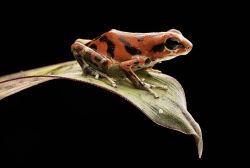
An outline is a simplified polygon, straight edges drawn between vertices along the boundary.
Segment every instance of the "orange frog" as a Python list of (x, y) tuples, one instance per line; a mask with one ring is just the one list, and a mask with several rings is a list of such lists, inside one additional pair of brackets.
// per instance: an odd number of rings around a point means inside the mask
[(175, 29), (170, 30), (165, 32), (143, 33), (133, 33), (120, 31), (113, 29), (86, 43), (81, 39), (77, 39), (73, 45), (72, 43), (71, 49), (74, 56), (82, 68), (84, 75), (91, 75), (97, 78), (100, 76), (105, 78), (110, 81), (113, 87), (117, 86), (114, 79), (108, 76), (106, 73), (111, 67), (118, 64), (119, 66), (124, 72), (128, 78), (134, 85), (137, 88), (143, 89), (148, 91), (156, 98), (160, 97), (151, 89), (153, 88), (158, 88), (167, 89), (161, 86), (157, 86), (146, 83), (142, 80), (136, 75), (135, 71), (147, 68), (151, 68), (157, 63), (174, 58), (181, 55), (185, 55), (191, 51), (192, 47), (192, 43), (187, 39), (183, 36), (181, 32)]

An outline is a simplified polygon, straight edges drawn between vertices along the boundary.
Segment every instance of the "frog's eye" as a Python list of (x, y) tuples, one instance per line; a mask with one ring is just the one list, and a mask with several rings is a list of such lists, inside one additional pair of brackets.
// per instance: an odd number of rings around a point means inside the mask
[(178, 39), (174, 38), (170, 38), (166, 40), (164, 44), (166, 48), (168, 48), (170, 50), (175, 50), (183, 47), (183, 46), (179, 41)]
[(182, 35), (182, 34), (179, 30), (175, 29), (170, 29), (169, 32), (172, 32)]

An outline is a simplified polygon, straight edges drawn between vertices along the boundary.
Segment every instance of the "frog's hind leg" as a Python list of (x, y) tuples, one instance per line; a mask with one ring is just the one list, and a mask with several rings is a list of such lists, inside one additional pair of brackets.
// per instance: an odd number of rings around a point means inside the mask
[(76, 41), (71, 47), (72, 52), (75, 58), (80, 65), (83, 71), (84, 76), (85, 75), (88, 75), (95, 76), (96, 80), (97, 79), (100, 77), (106, 78), (112, 85), (114, 87), (116, 87), (116, 84), (114, 79), (105, 74), (105, 72), (109, 69), (112, 64), (112, 61), (94, 51), (94, 50), (83, 44), (79, 41)]

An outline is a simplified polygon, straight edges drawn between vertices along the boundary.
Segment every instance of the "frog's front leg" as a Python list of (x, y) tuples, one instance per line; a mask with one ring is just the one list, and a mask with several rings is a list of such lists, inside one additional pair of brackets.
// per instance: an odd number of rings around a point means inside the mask
[(99, 77), (100, 76), (105, 78), (111, 83), (113, 87), (117, 87), (116, 86), (115, 80), (110, 77), (106, 74), (106, 71), (111, 67), (113, 63), (112, 60), (109, 59), (104, 56), (103, 56), (95, 51), (84, 44), (83, 44), (81, 39), (78, 39), (78, 41), (77, 39), (73, 45), (72, 43), (71, 50), (75, 58), (80, 65), (85, 75), (91, 75), (98, 79)]
[(145, 61), (149, 58), (142, 56), (137, 56), (139, 57), (134, 57), (134, 59), (122, 62), (121, 64), (120, 62), (120, 66), (124, 71), (126, 75), (134, 85), (137, 89), (138, 88), (146, 90), (156, 98), (160, 98), (159, 97), (152, 89), (153, 88), (160, 88), (166, 90), (166, 88), (162, 86), (157, 86), (146, 83), (137, 76), (134, 71), (138, 69), (140, 69), (145, 65)]

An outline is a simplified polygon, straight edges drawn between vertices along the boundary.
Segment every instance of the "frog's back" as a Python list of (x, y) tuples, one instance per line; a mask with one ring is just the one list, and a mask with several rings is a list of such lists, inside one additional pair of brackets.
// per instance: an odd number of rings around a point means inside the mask
[(135, 33), (125, 32), (113, 29), (95, 38), (86, 45), (88, 46), (97, 52), (111, 59), (113, 59), (119, 62), (130, 60), (132, 56), (136, 55), (140, 55), (144, 54), (140, 49), (143, 44), (143, 42), (145, 38), (146, 37), (154, 35), (154, 33)]

